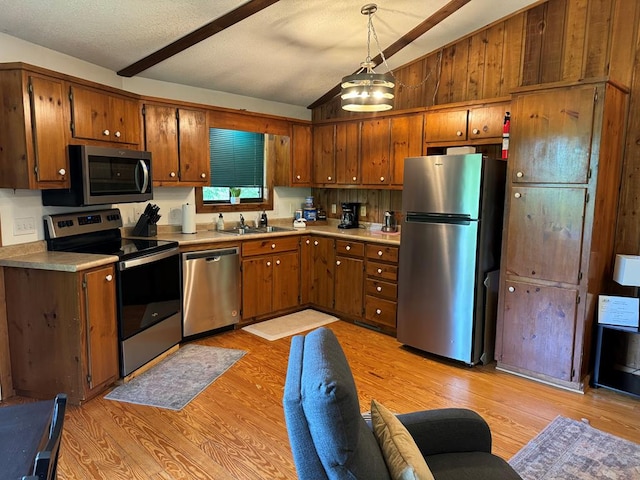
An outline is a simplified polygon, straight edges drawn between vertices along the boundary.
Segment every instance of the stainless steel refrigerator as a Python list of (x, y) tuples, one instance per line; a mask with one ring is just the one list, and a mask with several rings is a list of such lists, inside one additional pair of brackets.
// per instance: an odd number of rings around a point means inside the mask
[(397, 339), (404, 344), (431, 353), (473, 365), (481, 360), (487, 363), (493, 355), (492, 326), (485, 319), (487, 292), (485, 285), (490, 274), (499, 268), (506, 167), (505, 161), (483, 157), (480, 153), (460, 155), (440, 155), (406, 158), (404, 166), (404, 183), (402, 197), (403, 214), (399, 266)]

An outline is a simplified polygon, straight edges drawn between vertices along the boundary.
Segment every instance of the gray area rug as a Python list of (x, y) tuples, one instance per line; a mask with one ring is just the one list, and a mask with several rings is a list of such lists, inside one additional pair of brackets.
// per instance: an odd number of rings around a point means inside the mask
[(246, 352), (239, 350), (189, 344), (184, 346), (141, 375), (124, 384), (119, 386), (105, 396), (106, 399), (170, 409), (175, 410), (180, 410), (241, 358)]
[(526, 480), (591, 480), (596, 479), (619, 480), (640, 480), (640, 445), (598, 430), (585, 423), (559, 416), (512, 458), (508, 463)]

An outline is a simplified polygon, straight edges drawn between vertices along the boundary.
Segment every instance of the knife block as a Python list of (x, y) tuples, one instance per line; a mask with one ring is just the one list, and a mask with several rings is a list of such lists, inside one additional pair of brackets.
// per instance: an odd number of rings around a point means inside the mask
[(140, 217), (137, 223), (132, 232), (132, 235), (135, 236), (152, 237), (157, 235), (157, 225), (151, 223), (151, 220), (147, 214), (143, 213)]

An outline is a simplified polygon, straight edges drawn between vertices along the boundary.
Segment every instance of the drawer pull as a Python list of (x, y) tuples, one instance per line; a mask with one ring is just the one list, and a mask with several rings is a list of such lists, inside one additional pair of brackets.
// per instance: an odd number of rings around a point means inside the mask
[(344, 248), (348, 251), (352, 250), (351, 249), (351, 246), (349, 245), (348, 245)]
[(512, 293), (515, 292), (515, 288), (513, 286), (509, 286), (511, 287), (508, 287), (508, 291)]
[(380, 258), (383, 254), (383, 251), (379, 250), (377, 253), (379, 257), (380, 255)]
[(272, 245), (271, 243), (271, 248), (274, 249), (276, 248), (276, 244), (274, 242)]
[(105, 136), (109, 136), (110, 135), (110, 131), (107, 129), (106, 128), (103, 132), (104, 137)]
[(521, 193), (517, 192), (514, 194), (515, 199), (516, 198), (521, 198)]
[(524, 172), (519, 171), (516, 173), (516, 177), (521, 178), (522, 178), (524, 174), (522, 173)]
[(327, 178), (328, 181), (331, 181), (332, 179), (331, 175), (330, 177), (329, 175)]
[(105, 278), (107, 282), (111, 282), (113, 280), (113, 276), (110, 274), (108, 274)]
[(174, 178), (176, 175), (176, 173), (174, 172), (170, 172), (169, 176), (172, 178)]
[(382, 287), (381, 286), (377, 286), (376, 289), (377, 292), (381, 292), (382, 291)]
[(58, 171), (59, 175), (63, 176), (66, 175), (66, 170), (63, 168), (62, 168)]
[(480, 133), (480, 130), (476, 128), (475, 127), (472, 131), (473, 134), (476, 135)]
[(339, 259), (337, 262), (336, 260), (336, 265), (339, 266), (341, 265), (341, 261)]
[(352, 178), (353, 183), (354, 182), (357, 181), (357, 177), (355, 176), (353, 177)]
[(385, 177), (380, 177), (380, 181), (383, 182), (385, 181)]
[(382, 311), (381, 309), (376, 309), (376, 314), (379, 315), (383, 312)]
[(378, 268), (377, 271), (378, 274), (380, 274), (384, 271), (380, 268)]
[(204, 178), (202, 179), (206, 178), (206, 174), (205, 173), (201, 173), (201, 178)]
[(120, 138), (121, 137), (121, 133), (120, 131), (116, 131), (114, 135), (115, 135), (116, 138)]

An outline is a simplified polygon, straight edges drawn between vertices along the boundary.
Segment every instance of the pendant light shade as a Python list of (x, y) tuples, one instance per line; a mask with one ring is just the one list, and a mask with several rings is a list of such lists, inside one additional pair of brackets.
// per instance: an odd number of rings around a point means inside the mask
[(361, 9), (361, 13), (368, 16), (367, 58), (361, 65), (361, 69), (355, 74), (343, 77), (341, 84), (341, 105), (344, 110), (355, 112), (373, 112), (386, 111), (393, 108), (395, 80), (391, 73), (379, 74), (372, 71), (375, 64), (371, 59), (370, 52), (370, 43), (372, 30), (377, 43), (377, 38), (372, 21), (372, 16), (377, 10), (377, 4), (366, 4)]

